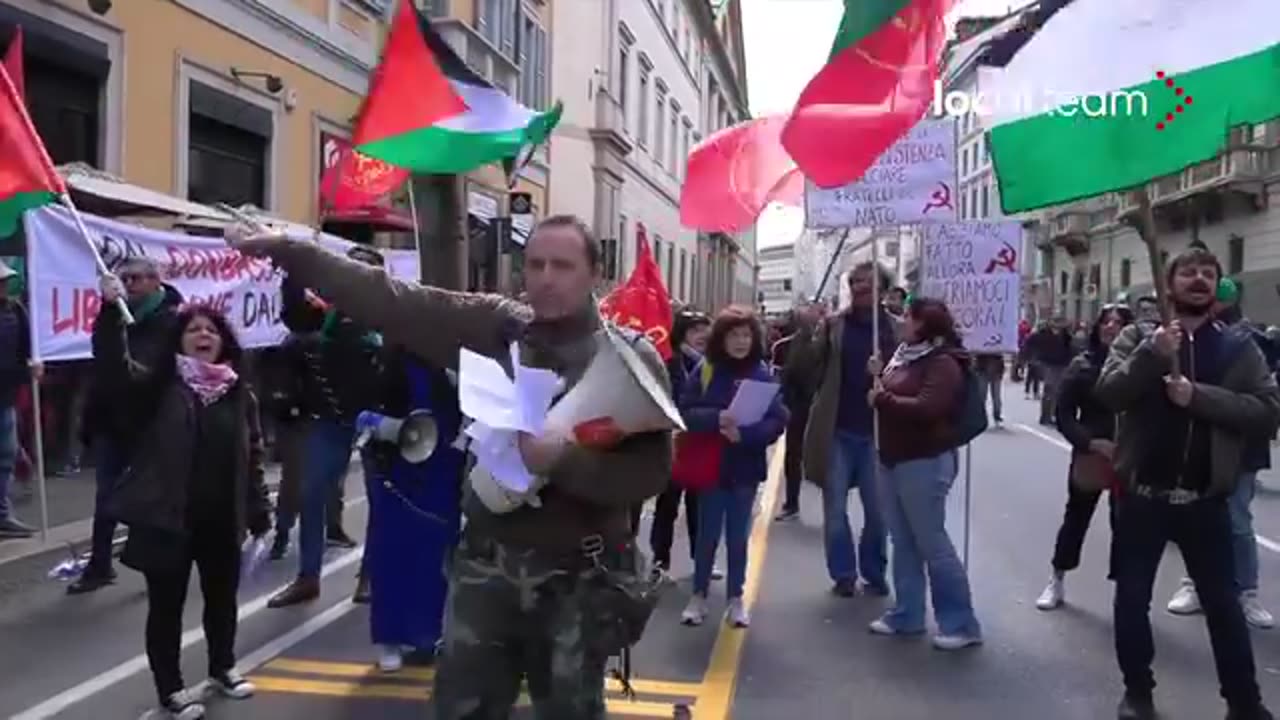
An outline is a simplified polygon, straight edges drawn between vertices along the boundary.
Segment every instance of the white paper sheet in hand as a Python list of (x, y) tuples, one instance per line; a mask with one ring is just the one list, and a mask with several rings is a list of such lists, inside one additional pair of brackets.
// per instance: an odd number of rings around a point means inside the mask
[(741, 382), (736, 393), (727, 410), (739, 426), (750, 425), (762, 420), (780, 388), (779, 383), (757, 381), (748, 379)]
[(496, 360), (462, 348), (459, 358), (459, 399), (461, 412), (468, 417), (491, 428), (511, 430), (520, 429), (525, 422), (516, 399), (515, 385)]
[(498, 483), (510, 490), (517, 492), (526, 492), (531, 486), (535, 478), (525, 466), (517, 444), (517, 435), (515, 431), (495, 430), (477, 422), (469, 426), (467, 433), (473, 440), (470, 450), (475, 455), (477, 464), (490, 473)]
[(523, 422), (522, 430), (534, 435), (541, 435), (544, 429), (548, 412), (555, 397), (561, 390), (564, 384), (561, 378), (555, 373), (549, 370), (524, 366), (519, 361), (517, 344), (511, 346), (512, 365), (515, 375), (515, 387), (516, 399)]

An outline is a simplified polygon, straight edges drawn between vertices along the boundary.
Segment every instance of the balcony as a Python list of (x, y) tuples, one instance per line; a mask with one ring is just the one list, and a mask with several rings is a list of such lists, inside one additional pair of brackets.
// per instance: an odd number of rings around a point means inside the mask
[(1071, 255), (1077, 255), (1087, 251), (1088, 236), (1091, 228), (1090, 215), (1079, 203), (1073, 203), (1047, 212), (1044, 232), (1038, 244), (1039, 247), (1054, 246), (1063, 248)]
[(595, 115), (593, 127), (588, 130), (593, 140), (599, 143), (619, 157), (624, 157), (632, 152), (635, 145), (626, 128), (624, 108), (608, 89), (602, 87), (597, 89), (595, 99)]
[[(1208, 193), (1239, 192), (1260, 198), (1263, 191), (1262, 181), (1277, 168), (1272, 167), (1276, 157), (1272, 151), (1261, 149), (1240, 149), (1224, 153), (1208, 161), (1191, 166), (1178, 173), (1160, 178), (1149, 184), (1147, 188), (1154, 211), (1158, 213), (1162, 207), (1168, 207), (1195, 196)], [(1118, 193), (1117, 216), (1122, 218), (1136, 212), (1138, 205), (1132, 193)]]

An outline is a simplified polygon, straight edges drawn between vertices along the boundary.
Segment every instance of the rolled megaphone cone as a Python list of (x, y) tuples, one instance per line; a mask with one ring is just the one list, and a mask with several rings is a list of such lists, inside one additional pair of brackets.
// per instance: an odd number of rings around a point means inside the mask
[(596, 336), (597, 350), (582, 378), (550, 410), (546, 418), (545, 433), (560, 436), (582, 445), (608, 445), (627, 435), (647, 432), (685, 429), (680, 413), (670, 395), (629, 343), (614, 327), (606, 325)]
[(437, 424), (429, 411), (418, 410), (410, 413), (407, 418), (395, 418), (372, 411), (364, 411), (357, 416), (356, 425), (357, 438), (356, 445), (357, 449), (362, 449), (372, 440), (396, 445), (405, 461), (414, 464), (425, 462), (434, 452), (439, 442), (439, 432)]

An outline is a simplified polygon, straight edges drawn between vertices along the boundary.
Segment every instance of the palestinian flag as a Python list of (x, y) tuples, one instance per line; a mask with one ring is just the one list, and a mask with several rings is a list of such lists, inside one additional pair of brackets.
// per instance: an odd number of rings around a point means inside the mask
[[(414, 15), (414, 32), (404, 31), (406, 37), (421, 41), (432, 62), (443, 74), (454, 96), (460, 98), (466, 109), (459, 114), (448, 114), (407, 134), (373, 141), (357, 133), (354, 142), (359, 153), (414, 172), (440, 174), (464, 173), (488, 164), (506, 161), (508, 173), (518, 171), (518, 165), (527, 160), (533, 146), (546, 142), (560, 118), (563, 109), (558, 103), (550, 112), (540, 113), (521, 105), (469, 68), (432, 26), (428, 19), (403, 2), (400, 13)], [(388, 104), (405, 102), (403, 98), (435, 91), (434, 84), (423, 89), (421, 77), (406, 73), (393, 89), (388, 87)], [(394, 39), (389, 37), (384, 65), (388, 63)]]
[(1184, 0), (1156, 5), (1108, 0), (1074, 0), (1054, 14), (1001, 69), (983, 68), (978, 79), (980, 93), (999, 100), (985, 120), (1004, 213), (1015, 213), (1134, 187), (1215, 157), (1225, 149), (1229, 129), (1242, 125), (1263, 123), (1280, 116), (1280, 36), (1274, 24), (1259, 20), (1274, 15), (1277, 0), (1233, 0), (1228, 13), (1214, 0)]
[(944, 16), (955, 0), (844, 0), (845, 9), (829, 60), (803, 91), (782, 134), (782, 143), (804, 175), (821, 187), (835, 187), (857, 180), (893, 144), (921, 119), (931, 103), (946, 35)]
[(54, 202), (59, 195), (65, 195), (67, 191), (64, 181), (56, 172), (48, 154), (28, 114), (24, 103), (7, 71), (0, 65), (0, 237), (11, 235), (16, 231), (20, 218), (25, 211)]

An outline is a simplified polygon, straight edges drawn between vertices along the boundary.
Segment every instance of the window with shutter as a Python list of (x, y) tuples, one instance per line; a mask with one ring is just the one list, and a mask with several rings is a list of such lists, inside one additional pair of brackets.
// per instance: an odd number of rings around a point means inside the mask
[(538, 50), (535, 68), (534, 93), (536, 107), (540, 109), (546, 109), (550, 104), (549, 92), (547, 80), (548, 67), (550, 62), (548, 38), (545, 30), (539, 27), (535, 29)]
[(655, 88), (655, 94), (656, 98), (655, 107), (655, 133), (654, 156), (661, 165), (664, 156), (665, 126), (664, 122), (666, 102), (666, 94), (660, 80)]
[(668, 166), (671, 173), (676, 175), (678, 164), (678, 119), (680, 111), (679, 105), (672, 101), (669, 123), (670, 135), (671, 140), (670, 155)]
[(500, 49), (508, 58), (515, 57), (515, 47), (516, 23), (518, 14), (519, 0), (500, 0), (500, 5), (502, 16), (501, 31), (501, 42)]

